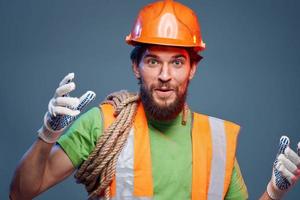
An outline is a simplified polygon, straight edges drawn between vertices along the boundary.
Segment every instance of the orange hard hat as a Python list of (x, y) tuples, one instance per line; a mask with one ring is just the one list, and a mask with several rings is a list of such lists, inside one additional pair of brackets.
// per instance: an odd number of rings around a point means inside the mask
[(140, 43), (153, 44), (172, 46), (189, 47), (194, 47), (195, 51), (200, 51), (205, 48), (205, 44), (202, 39), (200, 30), (200, 26), (196, 15), (191, 9), (184, 5), (180, 3), (176, 2), (172, 0), (164, 0), (166, 1), (161, 1), (150, 4), (141, 9), (130, 34), (126, 38), (126, 42), (131, 45), (136, 45)]

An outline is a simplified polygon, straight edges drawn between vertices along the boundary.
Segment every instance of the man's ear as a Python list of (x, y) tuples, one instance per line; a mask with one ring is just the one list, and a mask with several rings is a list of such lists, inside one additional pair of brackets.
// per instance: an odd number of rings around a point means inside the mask
[(189, 80), (192, 80), (196, 72), (197, 68), (197, 64), (195, 63), (194, 62), (191, 66), (191, 68), (189, 76)]
[(139, 78), (141, 77), (138, 65), (136, 62), (132, 62), (132, 67), (134, 74), (137, 79), (141, 79)]

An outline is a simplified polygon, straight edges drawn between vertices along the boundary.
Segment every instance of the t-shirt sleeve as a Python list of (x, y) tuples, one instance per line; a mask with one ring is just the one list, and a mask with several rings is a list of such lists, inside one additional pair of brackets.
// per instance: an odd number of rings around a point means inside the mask
[(243, 179), (239, 165), (236, 159), (234, 165), (234, 166), (230, 183), (229, 188), (225, 197), (225, 200), (243, 200), (248, 199), (248, 193), (247, 188)]
[(81, 115), (78, 119), (74, 121), (67, 131), (59, 138), (58, 143), (70, 159), (73, 164), (73, 166), (77, 168), (81, 165), (83, 161), (87, 159), (89, 155), (94, 148), (100, 135), (102, 134), (102, 117), (100, 109), (98, 107), (94, 107), (85, 113)]

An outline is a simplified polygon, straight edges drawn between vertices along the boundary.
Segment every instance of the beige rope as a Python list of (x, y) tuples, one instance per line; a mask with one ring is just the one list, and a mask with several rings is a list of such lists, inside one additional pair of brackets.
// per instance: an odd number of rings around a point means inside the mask
[(138, 101), (140, 96), (136, 94), (131, 94), (125, 91), (121, 91), (109, 95), (106, 99), (102, 104), (110, 104), (114, 106), (115, 110), (114, 115), (116, 116), (116, 120), (106, 129), (99, 139), (94, 149), (85, 162), (81, 166), (78, 170), (75, 175), (77, 182), (85, 185), (86, 189), (89, 194), (89, 199), (93, 199), (103, 193), (105, 200), (110, 200), (110, 188), (109, 186), (114, 176), (116, 168), (117, 159), (125, 144), (129, 134), (137, 108)]

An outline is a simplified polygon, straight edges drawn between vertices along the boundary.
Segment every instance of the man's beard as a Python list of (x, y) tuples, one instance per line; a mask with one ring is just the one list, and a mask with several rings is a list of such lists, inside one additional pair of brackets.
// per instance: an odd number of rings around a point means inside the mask
[[(166, 121), (172, 120), (176, 118), (178, 115), (183, 109), (186, 99), (187, 94), (187, 90), (189, 83), (187, 83), (186, 87), (183, 93), (181, 95), (179, 92), (178, 87), (174, 88), (170, 88), (173, 87), (168, 83), (163, 83), (159, 82), (159, 84), (155, 85), (151, 85), (149, 89), (145, 87), (145, 85), (141, 78), (140, 83), (140, 90), (141, 100), (143, 104), (145, 111), (150, 118), (155, 120)], [(175, 100), (171, 103), (167, 104), (167, 99), (165, 100), (163, 105), (158, 104), (155, 100), (154, 101), (153, 94), (154, 88), (159, 88), (163, 87), (163, 86), (174, 90), (176, 96)]]

